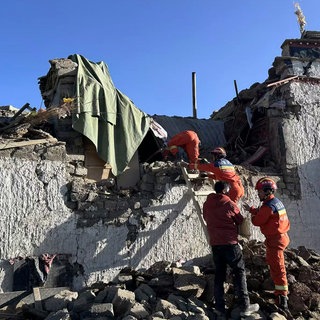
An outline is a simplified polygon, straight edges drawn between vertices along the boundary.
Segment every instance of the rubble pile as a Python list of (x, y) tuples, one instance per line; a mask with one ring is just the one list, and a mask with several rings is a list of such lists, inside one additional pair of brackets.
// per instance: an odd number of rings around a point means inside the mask
[[(69, 319), (123, 319), (128, 320), (145, 319), (156, 320), (165, 319), (180, 320), (187, 319), (200, 320), (215, 319), (213, 299), (213, 288), (215, 272), (209, 256), (189, 261), (179, 261), (175, 262), (159, 261), (146, 270), (135, 270), (128, 268), (122, 269), (115, 280), (109, 283), (97, 283), (78, 292), (64, 290), (54, 296), (42, 301), (41, 308), (37, 308), (33, 305), (24, 305), (20, 302), (15, 307), (11, 306), (5, 311), (27, 319), (44, 319), (48, 320)], [(320, 319), (320, 255), (312, 250), (301, 247), (297, 249), (289, 249), (285, 251), (289, 285), (289, 306), (291, 315), (281, 310), (274, 304), (272, 292), (273, 286), (265, 260), (265, 247), (263, 243), (253, 240), (242, 239), (240, 242), (243, 248), (247, 271), (247, 281), (251, 302), (260, 304), (260, 308), (258, 312), (246, 319)], [(229, 312), (230, 319), (240, 319), (239, 311), (234, 304), (232, 277), (229, 273), (225, 288), (226, 293), (225, 297)], [(5, 317), (1, 319), (12, 319)]]

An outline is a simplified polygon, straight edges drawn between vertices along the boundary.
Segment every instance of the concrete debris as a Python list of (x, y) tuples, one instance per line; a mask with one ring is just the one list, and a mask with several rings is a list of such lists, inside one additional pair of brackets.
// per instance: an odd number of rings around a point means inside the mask
[[(0, 109), (0, 144), (2, 165), (6, 170), (1, 181), (12, 183), (2, 194), (3, 207), (9, 208), (2, 218), (4, 239), (1, 257), (10, 257), (12, 252), (27, 255), (41, 244), (55, 252), (65, 252), (69, 249), (79, 271), (73, 273), (78, 285), (87, 285), (80, 292), (65, 290), (58, 293), (52, 287), (52, 297), (40, 296), (34, 303), (12, 302), (5, 307), (0, 306), (0, 319), (154, 319), (214, 319), (213, 287), (215, 272), (213, 266), (200, 260), (185, 261), (191, 257), (207, 254), (210, 250), (201, 241), (196, 223), (191, 224), (193, 211), (180, 201), (186, 187), (181, 175), (181, 168), (173, 163), (157, 161), (151, 163), (138, 159), (143, 155), (147, 160), (153, 151), (148, 139), (139, 148), (126, 175), (114, 178), (110, 172), (111, 168), (99, 159), (94, 145), (72, 127), (72, 112), (77, 102), (67, 97), (61, 105), (61, 98), (72, 88), (77, 66), (70, 61), (56, 59), (49, 61), (57, 72), (40, 78), (40, 87), (47, 109), (36, 111), (27, 104), (19, 110), (9, 106)], [(246, 189), (247, 200), (256, 199), (253, 187), (259, 175), (274, 177), (283, 200), (292, 218), (292, 245), (305, 244), (319, 249), (319, 234), (317, 226), (317, 214), (319, 206), (318, 182), (319, 152), (319, 132), (318, 128), (319, 110), (320, 59), (319, 32), (313, 41), (314, 32), (306, 32), (301, 39), (284, 41), (282, 56), (275, 59), (267, 80), (263, 84), (255, 83), (211, 116), (212, 120), (224, 121), (228, 158), (234, 163)], [(289, 315), (278, 308), (273, 301), (273, 285), (265, 259), (265, 248), (257, 231), (253, 229), (255, 240), (241, 239), (247, 270), (247, 278), (251, 302), (260, 304), (260, 311), (250, 319), (320, 319), (320, 255), (303, 246), (285, 251), (289, 286)], [(230, 319), (239, 319), (239, 310), (234, 307), (232, 277), (229, 273), (225, 289)], [(143, 254), (145, 269), (136, 270), (127, 267), (118, 272), (122, 266), (136, 266), (141, 259), (140, 250)], [(62, 75), (63, 90), (56, 91), (50, 86)], [(8, 274), (1, 268), (1, 290), (5, 289)], [(108, 250), (101, 250), (97, 259), (92, 259), (102, 240)], [(193, 181), (195, 189), (204, 187), (205, 180)], [(157, 259), (173, 259), (182, 254), (176, 262), (162, 261), (152, 264)], [(161, 237), (168, 226), (173, 237)], [(15, 234), (25, 234), (24, 246), (20, 245), (21, 239)], [(39, 207), (32, 206), (25, 207), (24, 203), (36, 203)], [(154, 251), (142, 252), (151, 245)], [(149, 242), (145, 242), (143, 233), (147, 234)], [(10, 228), (5, 224), (8, 219)], [(34, 225), (30, 221), (40, 222)], [(181, 183), (181, 188), (174, 188)]]
[[(74, 292), (66, 289), (44, 300), (39, 304), (24, 304), (20, 302), (0, 310), (1, 319), (11, 319), (15, 318), (56, 320), (61, 319), (124, 319), (128, 320), (145, 319), (155, 320), (166, 319), (184, 319), (205, 320), (216, 319), (213, 298), (213, 287), (215, 270), (209, 259), (176, 262), (160, 261), (145, 270), (122, 269), (114, 281), (107, 283), (98, 282), (78, 292)], [(264, 244), (255, 240), (250, 241), (243, 239), (241, 243), (246, 263), (248, 287), (251, 303), (259, 303), (260, 311), (245, 319), (320, 319), (320, 255), (313, 251), (304, 247), (286, 250), (286, 260), (290, 293), (289, 298), (289, 307), (291, 314), (280, 309), (275, 305), (272, 292), (273, 286), (265, 260), (265, 248)], [(228, 308), (229, 319), (240, 319), (240, 311), (236, 306), (233, 294), (232, 274), (228, 274), (225, 289), (225, 297)]]
[(6, 107), (0, 107), (0, 128), (1, 140), (7, 140), (11, 142), (15, 140), (21, 141), (22, 139), (29, 140), (33, 140), (39, 138), (45, 138), (49, 140), (48, 142), (57, 142), (55, 138), (50, 134), (54, 132), (48, 122), (54, 118), (60, 119), (71, 115), (71, 112), (74, 107), (72, 100), (71, 102), (66, 102), (57, 107), (52, 107), (45, 110), (41, 109), (37, 111), (33, 108), (31, 108), (28, 103), (18, 111), (14, 109)]

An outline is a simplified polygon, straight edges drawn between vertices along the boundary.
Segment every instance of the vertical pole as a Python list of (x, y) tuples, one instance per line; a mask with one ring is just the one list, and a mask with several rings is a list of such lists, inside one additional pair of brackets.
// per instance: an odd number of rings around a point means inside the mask
[(197, 119), (197, 109), (196, 92), (196, 72), (192, 72), (192, 95), (193, 111), (193, 118)]
[(237, 102), (240, 103), (240, 100), (238, 90), (237, 83), (235, 79), (234, 82), (235, 91), (236, 91)]

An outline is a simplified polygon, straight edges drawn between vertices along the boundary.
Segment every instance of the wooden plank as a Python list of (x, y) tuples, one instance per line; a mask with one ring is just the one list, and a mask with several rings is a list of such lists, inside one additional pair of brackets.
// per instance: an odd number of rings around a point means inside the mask
[(181, 169), (188, 188), (188, 190), (191, 195), (199, 220), (205, 234), (208, 244), (210, 244), (209, 237), (206, 224), (203, 218), (202, 209), (197, 199), (197, 197), (195, 193), (195, 191), (191, 182), (189, 178), (187, 170), (185, 167), (181, 166)]
[(36, 108), (31, 108), (29, 103), (26, 103), (15, 115), (11, 117), (9, 121), (11, 121), (9, 122), (15, 121), (16, 118), (26, 109), (30, 110), (31, 111), (36, 111)]
[(198, 173), (194, 174), (190, 173), (187, 173), (188, 178), (191, 179), (195, 179), (199, 178), (199, 174)]
[(212, 193), (214, 193), (214, 191), (212, 190), (201, 190), (199, 191), (194, 191), (194, 194), (197, 196), (207, 196)]
[(46, 143), (56, 143), (58, 139), (52, 138), (48, 139), (40, 139), (24, 141), (12, 142), (4, 143), (0, 143), (0, 150), (11, 148), (23, 147), (24, 146), (32, 145)]
[[(17, 304), (19, 301), (23, 301), (26, 304), (31, 304), (35, 302), (33, 293), (30, 289), (30, 291), (17, 291), (2, 293), (0, 293), (0, 309), (6, 306), (13, 305)], [(60, 287), (50, 288), (41, 287), (39, 290), (41, 294), (41, 298), (44, 300), (55, 295), (56, 294), (64, 290), (70, 290), (70, 288), (68, 287)]]
[(281, 85), (287, 83), (292, 80), (297, 78), (300, 76), (294, 76), (292, 77), (291, 77), (281, 80), (268, 84), (267, 87), (276, 86)]
[(263, 146), (259, 146), (259, 147), (256, 152), (243, 162), (242, 165), (246, 165), (255, 163), (258, 159), (259, 160), (268, 150), (269, 149)]
[(8, 313), (4, 311), (3, 311), (1, 312), (0, 313), (0, 319), (25, 319), (25, 318), (22, 314), (18, 314)]
[(40, 291), (39, 287), (34, 287), (33, 289), (33, 293), (34, 299), (35, 309), (39, 310), (43, 310), (42, 304)]
[(29, 296), (31, 291), (13, 291), (15, 292), (0, 293), (0, 309), (2, 309), (7, 306), (10, 305), (15, 305), (20, 301), (23, 299), (24, 299)]

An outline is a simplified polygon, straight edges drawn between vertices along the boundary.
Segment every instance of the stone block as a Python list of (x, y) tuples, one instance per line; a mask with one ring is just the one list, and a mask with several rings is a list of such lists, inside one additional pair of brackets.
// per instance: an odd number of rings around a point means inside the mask
[(132, 292), (128, 290), (117, 288), (117, 290), (113, 299), (112, 302), (114, 306), (115, 314), (117, 316), (122, 315), (128, 312), (131, 308), (135, 302), (135, 297), (134, 292)]
[(156, 181), (158, 184), (162, 184), (171, 183), (172, 181), (171, 182), (171, 178), (170, 176), (162, 175), (163, 176), (158, 176), (156, 177)]
[(71, 301), (76, 300), (78, 297), (78, 293), (67, 290), (64, 290), (59, 293), (48, 299), (44, 302), (46, 311), (50, 311), (55, 312), (62, 309), (67, 307)]
[(149, 183), (151, 184), (154, 183), (155, 178), (153, 174), (144, 174), (142, 178), (142, 182)]
[(149, 313), (144, 306), (140, 303), (138, 303), (136, 302), (131, 308), (128, 312), (127, 315), (130, 315), (136, 318), (137, 319), (148, 319)]
[(34, 151), (34, 146), (27, 146), (29, 147), (24, 147), (17, 149), (17, 148), (13, 150), (14, 149), (9, 149), (10, 151), (14, 153), (14, 157), (19, 158), (31, 160), (35, 160), (35, 161), (39, 159), (39, 155), (35, 152)]
[(95, 299), (95, 303), (100, 303), (104, 302), (108, 303), (112, 303), (113, 300), (115, 296), (117, 291), (118, 291), (118, 288), (114, 286), (109, 286), (107, 287), (98, 293)]
[(67, 157), (67, 161), (72, 162), (79, 162), (79, 161), (84, 163), (85, 158), (84, 154), (68, 154)]
[(71, 317), (67, 309), (65, 308), (61, 310), (58, 310), (57, 312), (49, 314), (49, 316), (44, 319), (49, 320), (71, 320)]
[(155, 309), (157, 311), (162, 311), (166, 319), (167, 318), (171, 318), (176, 316), (185, 315), (186, 317), (186, 314), (182, 311), (177, 308), (176, 307), (176, 306), (168, 301), (163, 299), (159, 299)]
[(90, 308), (89, 310), (92, 316), (97, 317), (105, 316), (108, 317), (113, 317), (114, 315), (113, 304), (111, 303), (94, 303)]
[(200, 297), (205, 289), (206, 283), (205, 279), (193, 273), (176, 268), (173, 268), (174, 278), (174, 287), (178, 290), (184, 295), (189, 296), (191, 295), (196, 297)]
[(146, 191), (151, 192), (154, 190), (154, 185), (155, 184), (151, 183), (142, 182), (140, 186), (140, 188), (142, 191)]
[(72, 305), (72, 311), (75, 312), (80, 313), (86, 311), (88, 308), (88, 302), (85, 297), (80, 297), (74, 301)]
[(143, 301), (154, 301), (156, 298), (156, 294), (154, 290), (149, 286), (146, 284), (142, 284), (134, 291), (136, 300), (140, 302)]
[(86, 176), (88, 172), (88, 169), (84, 167), (76, 167), (74, 174), (77, 176)]
[(65, 146), (60, 144), (61, 145), (53, 146), (49, 145), (46, 149), (46, 150), (43, 154), (43, 159), (53, 161), (63, 161), (63, 163), (66, 159), (66, 150)]

